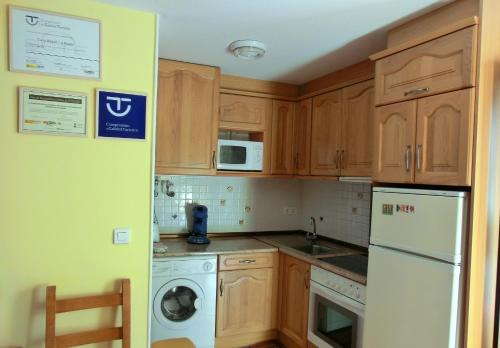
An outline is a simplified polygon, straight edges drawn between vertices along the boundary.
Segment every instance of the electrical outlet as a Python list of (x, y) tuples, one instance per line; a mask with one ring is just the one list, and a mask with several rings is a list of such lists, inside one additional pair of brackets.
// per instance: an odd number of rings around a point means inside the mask
[(291, 215), (297, 215), (297, 207), (289, 207), (288, 210), (288, 214)]

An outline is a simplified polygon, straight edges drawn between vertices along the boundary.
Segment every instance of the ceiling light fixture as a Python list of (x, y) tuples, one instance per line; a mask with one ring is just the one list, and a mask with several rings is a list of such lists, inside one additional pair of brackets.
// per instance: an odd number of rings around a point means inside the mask
[(240, 58), (246, 60), (255, 60), (260, 58), (264, 55), (266, 51), (266, 47), (262, 42), (254, 40), (239, 40), (231, 43), (229, 46), (230, 52), (231, 50), (235, 57)]

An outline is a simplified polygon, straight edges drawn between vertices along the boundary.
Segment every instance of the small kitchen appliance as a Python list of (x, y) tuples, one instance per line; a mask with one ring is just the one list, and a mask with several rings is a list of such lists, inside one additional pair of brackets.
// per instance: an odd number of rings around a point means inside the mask
[(263, 143), (256, 141), (226, 140), (224, 139), (219, 139), (218, 143), (217, 170), (245, 171), (262, 171), (263, 167)]
[(210, 242), (207, 236), (207, 228), (208, 210), (206, 206), (202, 205), (195, 205), (192, 210), (193, 214), (193, 224), (191, 232), (187, 238), (187, 242), (193, 244), (206, 244), (210, 243)]

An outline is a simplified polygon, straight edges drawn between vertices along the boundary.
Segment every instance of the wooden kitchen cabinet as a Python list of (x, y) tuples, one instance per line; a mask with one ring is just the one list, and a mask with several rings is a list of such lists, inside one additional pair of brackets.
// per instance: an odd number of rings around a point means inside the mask
[(342, 119), (342, 95), (340, 90), (321, 95), (313, 98), (312, 126), (311, 145), (311, 166), (310, 171), (312, 175), (340, 175), (340, 167), (339, 162), (342, 143), (341, 139)]
[(342, 147), (340, 157), (341, 176), (371, 176), (372, 170), (373, 152), (373, 125), (375, 112), (374, 97), (374, 81), (370, 80), (365, 82), (360, 83), (344, 88), (342, 92), (343, 105), (342, 124)]
[(311, 141), (312, 115), (312, 98), (308, 98), (297, 103), (296, 108), (296, 113), (294, 127), (294, 133), (295, 157), (294, 162), (295, 170), (295, 174), (300, 175), (310, 175), (310, 163)]
[(474, 89), (472, 88), (419, 99), (418, 101), (410, 101), (378, 107), (376, 113), (374, 141), (375, 162), (373, 176), (375, 181), (382, 182), (408, 183), (467, 186), (471, 184), (472, 149), (474, 116), (473, 112), (474, 98)]
[(310, 264), (285, 254), (281, 254), (281, 283), (280, 298), (281, 302), (280, 333), (280, 339), (288, 348), (303, 347), (307, 347), (308, 342), (307, 338), (308, 326), (309, 294), (310, 270)]
[(373, 180), (380, 182), (410, 183), (414, 181), (413, 151), (415, 147), (416, 121), (416, 101), (409, 101), (376, 108), (374, 127), (374, 153)]
[(246, 96), (242, 95), (226, 94), (222, 93), (220, 97), (220, 123), (219, 127), (224, 129), (254, 131), (265, 131), (270, 127), (267, 121), (271, 121), (273, 108), (273, 103), (271, 99)]
[(375, 104), (380, 105), (402, 101), (475, 86), (477, 39), (477, 27), (473, 26), (458, 31), (376, 61), (376, 93)]
[(263, 253), (220, 256), (219, 264), (223, 270), (218, 272), (216, 339), (216, 346), (220, 348), (225, 347), (236, 347), (245, 346), (277, 338), (277, 309), (278, 287), (278, 252), (273, 253)]
[(156, 174), (187, 174), (216, 175), (216, 157), (219, 98), (219, 68), (166, 60), (160, 60), (158, 71), (157, 129), (156, 148)]
[(450, 185), (470, 185), (472, 160), (474, 89), (467, 89), (421, 99), (418, 101), (417, 122), (416, 157), (415, 183)]
[(271, 172), (273, 174), (294, 174), (295, 165), (294, 162), (295, 157), (294, 148), (294, 130), (295, 108), (295, 103), (293, 102), (274, 100), (273, 105), (272, 139)]

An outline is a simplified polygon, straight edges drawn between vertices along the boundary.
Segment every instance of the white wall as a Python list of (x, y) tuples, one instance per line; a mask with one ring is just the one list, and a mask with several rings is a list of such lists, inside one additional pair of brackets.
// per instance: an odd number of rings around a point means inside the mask
[[(252, 232), (257, 231), (312, 230), (309, 221), (310, 216), (316, 217), (318, 234), (332, 238), (363, 246), (368, 246), (371, 185), (344, 183), (334, 181), (221, 177), (185, 176), (158, 176), (160, 183), (157, 187), (158, 195), (155, 199), (155, 208), (161, 233), (186, 233), (190, 227), (189, 210), (192, 203), (202, 204), (208, 206), (208, 232)], [(167, 179), (174, 183), (170, 190), (176, 193), (174, 197), (167, 197), (165, 183)], [(292, 214), (285, 213), (286, 208), (290, 208)]]

